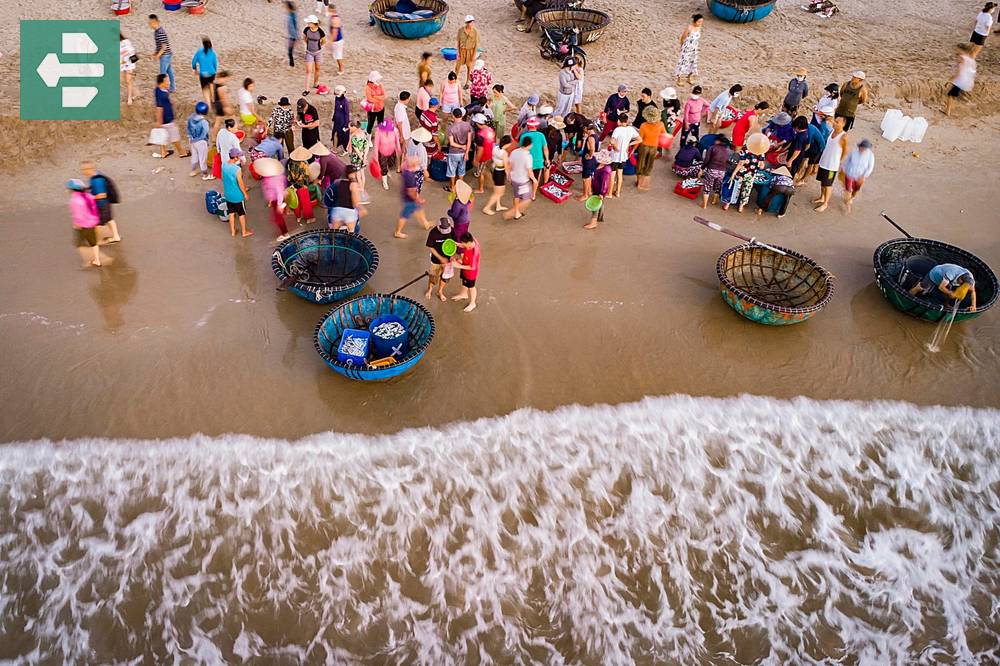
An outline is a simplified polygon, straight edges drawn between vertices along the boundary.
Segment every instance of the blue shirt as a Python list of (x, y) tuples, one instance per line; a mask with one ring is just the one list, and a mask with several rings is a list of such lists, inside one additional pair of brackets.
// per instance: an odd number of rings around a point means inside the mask
[[(99, 194), (108, 194), (108, 188), (107, 179), (99, 173), (92, 176), (89, 183), (90, 189), (90, 193), (96, 198)], [(106, 206), (110, 203), (106, 197), (96, 199), (98, 206)]]
[(212, 48), (206, 53), (204, 48), (199, 48), (194, 54), (192, 58), (192, 69), (198, 69), (200, 77), (207, 77), (215, 75), (218, 70), (218, 56)]
[(971, 272), (964, 267), (953, 264), (941, 264), (934, 267), (928, 274), (927, 278), (937, 286), (943, 281), (947, 281), (949, 288), (954, 288), (956, 280), (960, 277), (967, 274), (971, 276)]
[(298, 40), (298, 28), (297, 15), (293, 12), (289, 12), (287, 21), (288, 39), (293, 40)]
[(155, 106), (163, 109), (163, 115), (162, 124), (168, 124), (173, 122), (175, 117), (174, 112), (170, 98), (169, 92), (158, 87), (155, 88)]
[(828, 128), (824, 122), (824, 127), (820, 128), (812, 124), (808, 126), (808, 145), (807, 152), (820, 153), (825, 149), (829, 133), (823, 131)]
[(187, 120), (187, 134), (190, 142), (207, 141), (209, 134), (209, 125), (205, 117), (196, 113), (192, 113)]
[(277, 159), (280, 161), (284, 161), (285, 157), (283, 143), (272, 136), (268, 136), (257, 145), (256, 149), (268, 157)]
[(546, 138), (540, 131), (529, 131), (522, 134), (520, 140), (520, 145), (524, 146), (524, 138), (530, 136), (532, 140), (532, 144), (529, 148), (532, 157), (533, 169), (540, 169), (544, 168), (544, 149), (547, 144)]
[(225, 201), (236, 203), (242, 202), (245, 198), (238, 181), (238, 176), (240, 172), (240, 165), (236, 163), (227, 162), (222, 165), (222, 176)]

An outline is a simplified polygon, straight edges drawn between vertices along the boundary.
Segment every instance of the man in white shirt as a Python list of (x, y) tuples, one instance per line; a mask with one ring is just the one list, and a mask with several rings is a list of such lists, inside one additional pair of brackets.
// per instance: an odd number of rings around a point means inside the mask
[(629, 160), (632, 151), (640, 142), (640, 135), (638, 130), (628, 122), (628, 113), (620, 113), (618, 120), (618, 125), (612, 133), (611, 138), (613, 159), (612, 166), (612, 183), (610, 197), (620, 197), (623, 183), (623, 171), (625, 163)]
[(508, 157), (508, 162), (510, 170), (510, 178), (514, 196), (514, 204), (511, 210), (504, 213), (504, 220), (520, 219), (531, 202), (534, 190), (537, 185), (537, 179), (533, 170), (533, 160), (531, 152), (532, 136), (523, 137), (524, 145), (512, 151)]
[(399, 95), (399, 100), (394, 107), (393, 115), (395, 124), (398, 129), (404, 151), (411, 137), (411, 127), (408, 112), (408, 106), (412, 95), (407, 91), (402, 91)]

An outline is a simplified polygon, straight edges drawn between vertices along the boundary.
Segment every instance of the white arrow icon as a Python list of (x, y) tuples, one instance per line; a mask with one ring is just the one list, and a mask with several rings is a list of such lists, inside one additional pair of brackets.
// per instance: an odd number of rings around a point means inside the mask
[(48, 87), (54, 87), (58, 85), (60, 78), (65, 77), (88, 78), (99, 78), (104, 76), (104, 65), (100, 63), (61, 63), (55, 53), (48, 53), (36, 70), (36, 71)]

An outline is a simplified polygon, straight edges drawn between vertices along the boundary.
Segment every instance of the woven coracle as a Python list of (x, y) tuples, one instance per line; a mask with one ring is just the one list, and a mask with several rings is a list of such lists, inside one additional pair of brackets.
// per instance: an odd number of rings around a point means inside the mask
[(882, 244), (874, 252), (873, 261), (876, 284), (884, 296), (895, 308), (914, 317), (935, 323), (951, 313), (952, 307), (934, 294), (924, 296), (912, 295), (908, 292), (924, 275), (926, 270), (938, 264), (951, 263), (967, 268), (974, 275), (977, 306), (976, 312), (970, 311), (968, 302), (959, 308), (955, 316), (955, 321), (962, 321), (980, 316), (998, 301), (998, 279), (992, 269), (978, 257), (958, 247), (934, 240), (919, 238), (898, 238)]
[(760, 245), (748, 244), (728, 249), (720, 257), (716, 266), (724, 300), (741, 315), (755, 322), (770, 325), (788, 325), (804, 322), (824, 308), (833, 296), (832, 275), (812, 260), (794, 251), (779, 247), (785, 256)]
[(595, 42), (611, 24), (611, 15), (597, 10), (578, 8), (561, 8), (540, 10), (536, 15), (536, 21), (543, 28), (565, 30), (575, 28), (580, 30), (580, 43), (583, 44)]
[(299, 232), (278, 245), (272, 254), (272, 269), (279, 280), (284, 281), (291, 280), (287, 286), (288, 290), (311, 302), (325, 304), (351, 297), (362, 289), (378, 268), (379, 256), (375, 245), (367, 238), (342, 230), (321, 229)]
[(387, 16), (387, 12), (394, 12), (397, 0), (377, 0), (368, 7), (372, 19), (386, 35), (397, 38), (406, 39), (417, 39), (429, 36), (441, 30), (445, 23), (449, 9), (448, 3), (443, 0), (418, 0), (421, 8), (433, 11), (434, 15), (426, 18), (412, 19), (398, 18)]
[[(314, 345), (321, 358), (335, 372), (351, 379), (363, 381), (375, 381), (393, 378), (408, 371), (422, 359), (434, 336), (435, 326), (432, 315), (422, 304), (403, 296), (383, 294), (371, 294), (357, 297), (333, 308), (320, 320), (315, 329)], [(397, 316), (404, 322), (409, 337), (407, 354), (394, 364), (383, 367), (373, 367), (341, 363), (337, 357), (337, 348), (344, 330), (348, 328), (366, 330), (373, 320), (389, 315)]]

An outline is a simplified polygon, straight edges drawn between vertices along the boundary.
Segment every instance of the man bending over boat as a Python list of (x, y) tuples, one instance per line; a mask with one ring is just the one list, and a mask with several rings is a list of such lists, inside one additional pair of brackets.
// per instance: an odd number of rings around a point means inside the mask
[(953, 264), (940, 264), (933, 267), (922, 280), (909, 291), (910, 295), (927, 295), (936, 290), (947, 297), (961, 303), (967, 296), (971, 295), (971, 313), (976, 311), (976, 297), (974, 276), (969, 270), (961, 266)]

